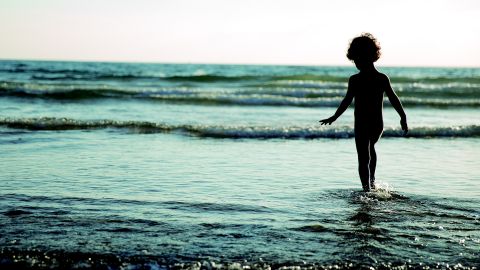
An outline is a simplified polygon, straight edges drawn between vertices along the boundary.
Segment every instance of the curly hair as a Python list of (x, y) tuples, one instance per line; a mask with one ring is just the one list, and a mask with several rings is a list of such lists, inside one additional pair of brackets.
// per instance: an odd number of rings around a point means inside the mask
[(373, 35), (369, 33), (363, 33), (359, 36), (354, 38), (350, 43), (348, 51), (346, 56), (349, 60), (353, 61), (361, 59), (362, 60), (370, 61), (374, 62), (378, 60), (381, 55), (381, 51), (380, 53), (381, 48), (379, 43)]

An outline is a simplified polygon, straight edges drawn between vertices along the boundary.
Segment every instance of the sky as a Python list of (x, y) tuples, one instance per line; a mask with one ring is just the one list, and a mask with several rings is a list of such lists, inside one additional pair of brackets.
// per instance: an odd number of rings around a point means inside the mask
[(352, 65), (345, 56), (350, 40), (363, 32), (369, 32), (376, 36), (382, 47), (382, 57), (377, 64), (387, 66), (468, 66), (480, 67), (480, 1), (476, 0), (327, 0), (97, 0), (93, 1), (77, 0), (0, 0), (0, 59), (103, 61), (178, 63), (272, 64), (307, 65)]

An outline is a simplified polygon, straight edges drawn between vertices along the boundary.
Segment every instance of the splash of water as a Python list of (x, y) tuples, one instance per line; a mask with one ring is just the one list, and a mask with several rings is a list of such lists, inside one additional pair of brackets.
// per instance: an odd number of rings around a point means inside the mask
[(394, 189), (392, 185), (386, 182), (376, 182), (376, 188), (359, 196), (359, 199), (361, 202), (368, 203), (380, 201), (384, 201), (394, 199), (399, 197), (400, 195), (395, 193)]

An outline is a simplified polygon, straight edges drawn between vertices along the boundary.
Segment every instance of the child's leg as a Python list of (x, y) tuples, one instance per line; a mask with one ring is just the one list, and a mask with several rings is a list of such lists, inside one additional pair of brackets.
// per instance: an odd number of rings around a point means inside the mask
[(370, 143), (367, 136), (356, 136), (355, 139), (357, 151), (358, 159), (358, 168), (359, 174), (362, 184), (364, 191), (370, 191), (370, 185), (369, 181), (370, 179), (369, 175), (370, 149)]
[(382, 126), (378, 128), (378, 132), (374, 133), (370, 138), (369, 150), (370, 154), (370, 159), (369, 168), (370, 176), (369, 181), (370, 179), (370, 187), (375, 190), (375, 174), (377, 161), (377, 157), (375, 147), (375, 145), (378, 141), (382, 135), (383, 131), (383, 126)]
[(370, 142), (369, 146), (370, 154), (369, 170), (370, 176), (370, 187), (371, 189), (375, 189), (375, 174), (377, 159), (377, 157), (375, 149), (375, 142)]

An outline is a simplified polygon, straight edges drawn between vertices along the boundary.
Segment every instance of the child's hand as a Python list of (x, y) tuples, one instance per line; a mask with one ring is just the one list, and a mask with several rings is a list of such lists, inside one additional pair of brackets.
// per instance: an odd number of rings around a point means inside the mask
[(408, 127), (406, 118), (402, 118), (400, 122), (402, 130), (404, 131), (404, 136), (407, 135), (408, 131)]
[(320, 125), (327, 125), (327, 124), (331, 125), (331, 123), (333, 123), (336, 119), (335, 115), (334, 117), (333, 115), (332, 117), (318, 121), (322, 124)]

